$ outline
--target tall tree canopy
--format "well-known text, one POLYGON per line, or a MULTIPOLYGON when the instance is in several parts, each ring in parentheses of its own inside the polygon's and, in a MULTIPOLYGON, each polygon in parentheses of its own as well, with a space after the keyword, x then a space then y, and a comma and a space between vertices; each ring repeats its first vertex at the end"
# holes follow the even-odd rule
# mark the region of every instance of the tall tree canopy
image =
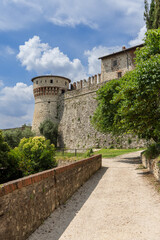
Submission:
POLYGON ((149 30, 146 34, 145 45, 140 49, 136 50, 136 66, 134 70, 125 74, 120 80, 113 80, 106 84, 99 90, 97 94, 98 106, 94 114, 92 121, 94 125, 99 131, 107 133, 107 132, 115 134, 126 133, 136 133, 139 137, 147 139, 153 139, 157 142, 160 141, 160 29, 156 30, 149 30))
POLYGON ((150 7, 149 6, 148 1, 146 0, 144 0, 145 8, 144 15, 144 19, 146 23, 147 29, 155 29, 160 28, 160 1, 158 0, 151 0, 150 7))

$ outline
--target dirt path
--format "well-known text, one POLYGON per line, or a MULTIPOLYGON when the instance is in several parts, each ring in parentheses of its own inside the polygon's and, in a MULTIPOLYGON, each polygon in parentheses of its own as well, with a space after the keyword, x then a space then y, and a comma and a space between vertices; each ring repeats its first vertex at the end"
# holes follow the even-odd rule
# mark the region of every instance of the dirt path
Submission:
POLYGON ((53 213, 36 232, 32 234, 29 240, 110 240, 160 240, 160 197, 151 185, 146 180, 142 171, 136 169, 137 166, 139 153, 132 153, 111 159, 103 159, 103 168, 96 173, 84 186, 79 189, 70 200, 67 201, 66 205, 62 206, 53 213))

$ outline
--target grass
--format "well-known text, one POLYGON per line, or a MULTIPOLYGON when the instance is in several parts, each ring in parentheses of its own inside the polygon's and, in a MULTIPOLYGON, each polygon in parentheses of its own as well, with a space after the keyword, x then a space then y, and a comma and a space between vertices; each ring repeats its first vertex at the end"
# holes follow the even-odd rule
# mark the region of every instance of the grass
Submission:
POLYGON ((85 158, 85 153, 77 153, 75 157, 75 153, 67 152, 62 153, 64 152, 56 152, 56 156, 55 157, 57 161, 61 161, 59 160, 64 161, 72 161, 70 162, 75 161, 85 158))
MULTIPOLYGON (((102 154, 102 157, 105 158, 111 158, 128 153, 129 153, 133 152, 138 151, 143 149, 101 149, 101 150, 94 152, 94 154, 92 155, 102 154)), ((65 151, 63 155, 63 152, 56 152, 56 160, 59 161, 72 161, 70 162, 80 160, 87 157, 86 153, 77 153, 75 157, 75 153, 66 152, 65 151)))
POLYGON ((94 155, 98 154, 102 154, 102 157, 105 158, 111 158, 121 155, 133 152, 135 152, 140 150, 144 150, 142 149, 102 149, 100 150, 95 152, 94 155))

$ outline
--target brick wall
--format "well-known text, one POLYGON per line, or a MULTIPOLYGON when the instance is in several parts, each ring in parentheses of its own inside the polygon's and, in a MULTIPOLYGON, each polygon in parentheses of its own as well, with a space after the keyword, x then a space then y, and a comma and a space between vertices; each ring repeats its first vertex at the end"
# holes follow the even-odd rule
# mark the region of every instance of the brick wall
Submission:
POLYGON ((64 203, 83 183, 89 179, 91 175, 97 171, 101 166, 102 159, 101 155, 97 155, 74 163, 63 167, 60 167, 35 174, 4 184, 0 186, 0 239, 7 240, 22 240, 27 238, 54 210, 59 205, 64 203))

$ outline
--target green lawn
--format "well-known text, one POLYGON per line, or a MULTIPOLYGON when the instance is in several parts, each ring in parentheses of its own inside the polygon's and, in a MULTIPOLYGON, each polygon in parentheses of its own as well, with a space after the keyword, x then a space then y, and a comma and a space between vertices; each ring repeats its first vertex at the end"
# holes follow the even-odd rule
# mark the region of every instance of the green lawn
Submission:
MULTIPOLYGON (((142 150, 144 149, 101 149, 101 150, 94 152, 92 155, 102 154, 102 157, 105 158, 110 158, 114 157, 128 153, 137 151, 142 150)), ((62 153, 64 152, 56 152, 56 160, 59 161, 59 160, 66 161, 71 161, 71 162, 83 159, 87 157, 86 154, 87 153, 77 153, 75 157, 75 153, 66 152, 62 153)))
POLYGON ((144 150, 142 149, 101 149, 101 150, 94 152, 94 155, 98 154, 102 154, 102 157, 105 158, 110 158, 114 157, 128 153, 135 152, 140 150, 144 150))
POLYGON ((75 153, 66 152, 62 153, 64 152, 56 152, 56 156, 55 157, 57 161, 61 160, 66 161, 75 161, 85 158, 85 153, 76 153, 76 155, 75 157, 75 153))

